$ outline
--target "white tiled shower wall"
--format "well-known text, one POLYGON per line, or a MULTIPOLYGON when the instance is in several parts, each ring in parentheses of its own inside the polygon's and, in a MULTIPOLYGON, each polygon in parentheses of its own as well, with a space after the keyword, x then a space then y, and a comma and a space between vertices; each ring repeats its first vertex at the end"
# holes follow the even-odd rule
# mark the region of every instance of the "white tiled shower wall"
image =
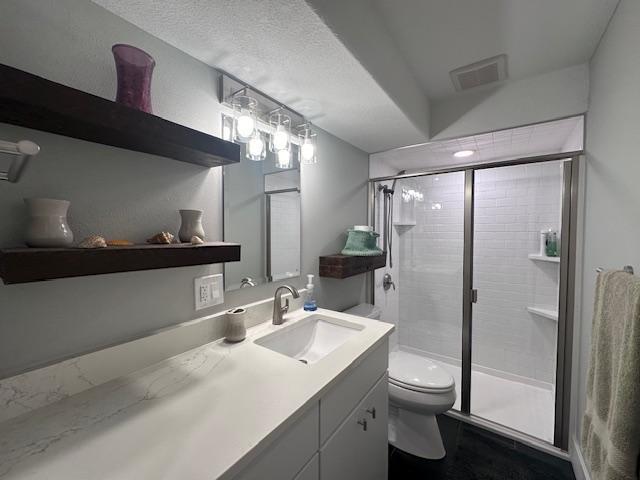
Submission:
MULTIPOLYGON (((474 286, 478 289, 479 301, 474 307, 473 334, 473 362, 478 365, 539 381, 553 383, 555 373, 557 322, 527 312, 526 306, 536 306, 554 309, 557 304, 559 266, 555 263, 537 262, 528 259, 529 254, 539 252, 539 230, 548 228, 559 229, 562 181, 560 161, 552 163, 476 171, 474 271, 474 286)), ((382 269, 376 272, 376 303, 383 308, 383 317, 398 325, 398 344, 459 360, 461 351, 464 194, 464 174, 460 172, 398 181, 395 190, 400 193, 403 187, 417 189, 423 193, 424 201, 416 203, 416 226, 394 226, 394 246, 396 261, 393 269, 382 269), (386 270, 392 272, 398 290, 382 291, 381 280, 386 270)), ((394 203, 401 201, 398 193, 394 203)))

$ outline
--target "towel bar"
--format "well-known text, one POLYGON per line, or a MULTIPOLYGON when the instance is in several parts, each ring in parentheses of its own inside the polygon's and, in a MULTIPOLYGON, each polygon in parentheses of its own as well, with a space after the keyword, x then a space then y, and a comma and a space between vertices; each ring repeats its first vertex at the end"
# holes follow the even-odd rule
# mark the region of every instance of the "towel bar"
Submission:
POLYGON ((16 143, 0 141, 0 154, 6 154, 15 156, 10 166, 8 171, 4 172, 0 171, 0 180, 5 180, 13 183, 17 183, 31 156, 37 155, 41 148, 36 144, 30 141, 23 140, 16 143))
MULTIPOLYGON (((629 265, 627 265, 623 267, 623 271, 630 274, 634 274, 634 270, 633 266, 629 265)), ((605 270, 601 267, 596 268, 596 272, 600 273, 604 271, 605 270)))

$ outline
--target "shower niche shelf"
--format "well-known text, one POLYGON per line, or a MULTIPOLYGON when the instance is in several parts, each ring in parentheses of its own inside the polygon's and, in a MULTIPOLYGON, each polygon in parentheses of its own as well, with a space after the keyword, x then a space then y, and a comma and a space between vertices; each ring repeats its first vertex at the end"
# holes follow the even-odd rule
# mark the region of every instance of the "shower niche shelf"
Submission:
POLYGON ((385 267, 386 263, 386 254, 371 256, 349 256, 338 254, 319 257, 319 276, 322 277, 342 279, 375 270, 376 269, 385 267))
POLYGON ((536 307, 526 307, 527 311, 533 314, 552 320, 558 322, 558 314, 557 310, 548 309, 536 307))
POLYGON ((407 227, 416 226, 418 222, 414 221, 400 221, 398 222, 393 222, 393 225, 397 227, 407 227))
POLYGON ((529 260, 538 261, 553 263, 560 263, 560 257, 550 257, 542 255, 536 254, 532 254, 528 255, 529 260))

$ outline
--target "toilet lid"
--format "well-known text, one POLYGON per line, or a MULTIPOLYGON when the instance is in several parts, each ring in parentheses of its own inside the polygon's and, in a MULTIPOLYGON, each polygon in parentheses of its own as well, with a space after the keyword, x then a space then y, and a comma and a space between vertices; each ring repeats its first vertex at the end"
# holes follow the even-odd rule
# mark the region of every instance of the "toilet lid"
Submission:
POLYGON ((390 352, 389 363, 389 381, 394 384, 413 390, 429 392, 442 392, 449 391, 454 388, 455 382, 452 376, 443 368, 427 358, 407 352, 402 351, 390 352))

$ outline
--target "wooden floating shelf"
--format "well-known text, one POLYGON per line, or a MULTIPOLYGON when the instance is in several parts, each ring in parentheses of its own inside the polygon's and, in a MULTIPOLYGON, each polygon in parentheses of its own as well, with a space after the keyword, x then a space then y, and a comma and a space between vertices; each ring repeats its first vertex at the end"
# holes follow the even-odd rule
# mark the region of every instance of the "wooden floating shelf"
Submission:
POLYGON ((533 314, 552 320, 558 322, 558 312, 555 310, 548 309, 536 307, 526 307, 527 311, 533 314))
POLYGON ((159 245, 140 245, 91 249, 69 248, 28 248, 0 249, 0 274, 5 284, 14 284, 73 277, 199 265, 239 261, 241 248, 239 243, 210 242, 201 245, 181 244, 159 245))
POLYGON ((206 167, 220 166, 240 162, 240 146, 236 144, 123 105, 34 75, 5 65, 0 64, 0 122, 21 126, 97 143, 165 157, 206 167))
POLYGON ((320 277, 336 278, 341 279, 368 272, 379 268, 383 268, 386 264, 386 254, 373 256, 349 256, 337 254, 319 257, 319 273, 320 277))
POLYGON ((560 263, 560 257, 553 257, 545 256, 537 254, 530 254, 529 253, 528 258, 534 261, 538 261, 554 263, 560 263))

